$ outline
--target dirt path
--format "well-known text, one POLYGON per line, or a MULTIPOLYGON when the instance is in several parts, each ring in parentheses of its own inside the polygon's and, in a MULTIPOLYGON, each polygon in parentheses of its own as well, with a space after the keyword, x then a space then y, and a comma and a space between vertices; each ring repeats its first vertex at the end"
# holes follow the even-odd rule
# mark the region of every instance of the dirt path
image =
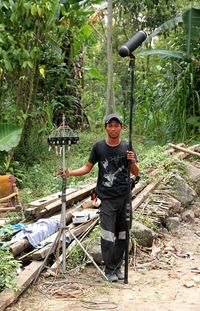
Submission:
POLYGON ((176 233, 165 235, 165 238, 161 240, 160 245, 162 252, 156 247, 157 256, 153 257, 149 254, 145 253, 138 250, 136 258, 132 258, 129 269, 129 283, 125 284, 122 282, 111 284, 104 282, 98 272, 93 266, 89 266, 81 272, 74 274, 67 274, 65 282, 63 278, 60 280, 56 279, 53 284, 51 278, 42 279, 41 277, 37 285, 31 287, 19 298, 18 302, 5 310, 12 311, 70 311, 97 310, 106 311, 110 310, 125 311, 200 311, 200 235, 200 222, 199 220, 192 224, 182 224, 176 233), (191 271, 195 268, 199 268, 198 272, 191 271))

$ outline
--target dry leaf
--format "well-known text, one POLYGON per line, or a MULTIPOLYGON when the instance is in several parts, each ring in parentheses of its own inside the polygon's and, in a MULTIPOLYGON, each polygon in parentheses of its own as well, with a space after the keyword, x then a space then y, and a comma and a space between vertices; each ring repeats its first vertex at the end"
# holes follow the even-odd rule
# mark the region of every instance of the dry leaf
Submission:
POLYGON ((153 256, 153 257, 157 255, 161 250, 161 248, 157 246, 157 244, 155 240, 153 240, 152 247, 151 256, 153 256))

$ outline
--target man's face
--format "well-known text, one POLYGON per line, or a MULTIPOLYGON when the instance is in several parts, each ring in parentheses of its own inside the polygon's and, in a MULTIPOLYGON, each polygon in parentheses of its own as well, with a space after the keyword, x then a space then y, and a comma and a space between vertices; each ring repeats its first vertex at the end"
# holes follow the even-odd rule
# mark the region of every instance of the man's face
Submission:
POLYGON ((106 125, 105 130, 110 138, 117 138, 119 137, 122 130, 122 125, 116 120, 114 119, 112 120, 106 125))

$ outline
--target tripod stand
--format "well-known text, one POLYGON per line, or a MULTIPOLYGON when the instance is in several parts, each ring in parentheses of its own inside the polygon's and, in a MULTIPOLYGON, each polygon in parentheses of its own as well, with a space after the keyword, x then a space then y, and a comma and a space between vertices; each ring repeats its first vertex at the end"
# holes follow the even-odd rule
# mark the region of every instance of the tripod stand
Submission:
POLYGON ((62 205, 61 209, 60 228, 56 237, 52 245, 47 254, 47 255, 34 280, 34 284, 35 283, 40 274, 43 269, 50 254, 54 252, 61 237, 62 237, 62 272, 66 274, 66 229, 85 253, 106 280, 108 280, 104 273, 98 266, 93 259, 88 253, 80 242, 71 230, 66 225, 66 195, 67 173, 66 173, 65 148, 66 144, 69 150, 72 144, 77 144, 79 141, 79 137, 72 135, 72 133, 69 133, 69 128, 65 122, 65 116, 63 115, 62 119, 62 123, 60 127, 56 131, 54 135, 48 138, 48 142, 50 146, 55 146, 53 147, 61 146, 62 164, 62 188, 61 201, 62 205))

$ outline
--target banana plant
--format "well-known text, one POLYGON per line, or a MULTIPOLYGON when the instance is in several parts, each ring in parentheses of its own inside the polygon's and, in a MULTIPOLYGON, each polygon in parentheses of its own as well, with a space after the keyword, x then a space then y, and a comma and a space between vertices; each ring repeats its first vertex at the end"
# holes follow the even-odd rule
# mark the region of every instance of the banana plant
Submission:
POLYGON ((181 15, 164 23, 148 36, 147 43, 155 37, 168 32, 173 29, 176 29, 176 35, 177 33, 177 25, 181 25, 185 36, 185 41, 181 41, 183 48, 179 51, 163 49, 152 49, 142 50, 138 52, 138 55, 148 56, 159 55, 163 58, 168 58, 171 62, 172 73, 168 72, 168 76, 163 77, 165 82, 165 87, 169 83, 164 96, 158 98, 158 103, 157 107, 159 112, 164 109, 167 116, 166 128, 166 132, 170 133, 170 138, 182 140, 189 136, 200 133, 200 91, 198 86, 199 76, 199 67, 198 63, 200 47, 199 43, 200 37, 200 8, 195 8, 191 7, 183 12, 181 15), (172 78, 169 82, 169 74, 170 74, 172 78))
POLYGON ((0 159, 2 163, 0 163, 0 172, 1 170, 6 172, 8 169, 12 160, 14 149, 19 144, 21 137, 22 131, 22 127, 18 125, 10 124, 0 124, 0 159))
POLYGON ((175 51, 163 49, 149 49, 138 52, 138 55, 148 56, 158 54, 162 55, 166 57, 180 59, 188 61, 191 61, 191 47, 194 47, 195 43, 198 44, 200 37, 200 9, 196 8, 190 8, 183 12, 183 14, 168 21, 160 26, 153 32, 149 35, 145 43, 149 43, 154 37, 158 36, 167 31, 169 31, 175 28, 178 24, 182 24, 184 30, 186 34, 187 51, 175 51))

